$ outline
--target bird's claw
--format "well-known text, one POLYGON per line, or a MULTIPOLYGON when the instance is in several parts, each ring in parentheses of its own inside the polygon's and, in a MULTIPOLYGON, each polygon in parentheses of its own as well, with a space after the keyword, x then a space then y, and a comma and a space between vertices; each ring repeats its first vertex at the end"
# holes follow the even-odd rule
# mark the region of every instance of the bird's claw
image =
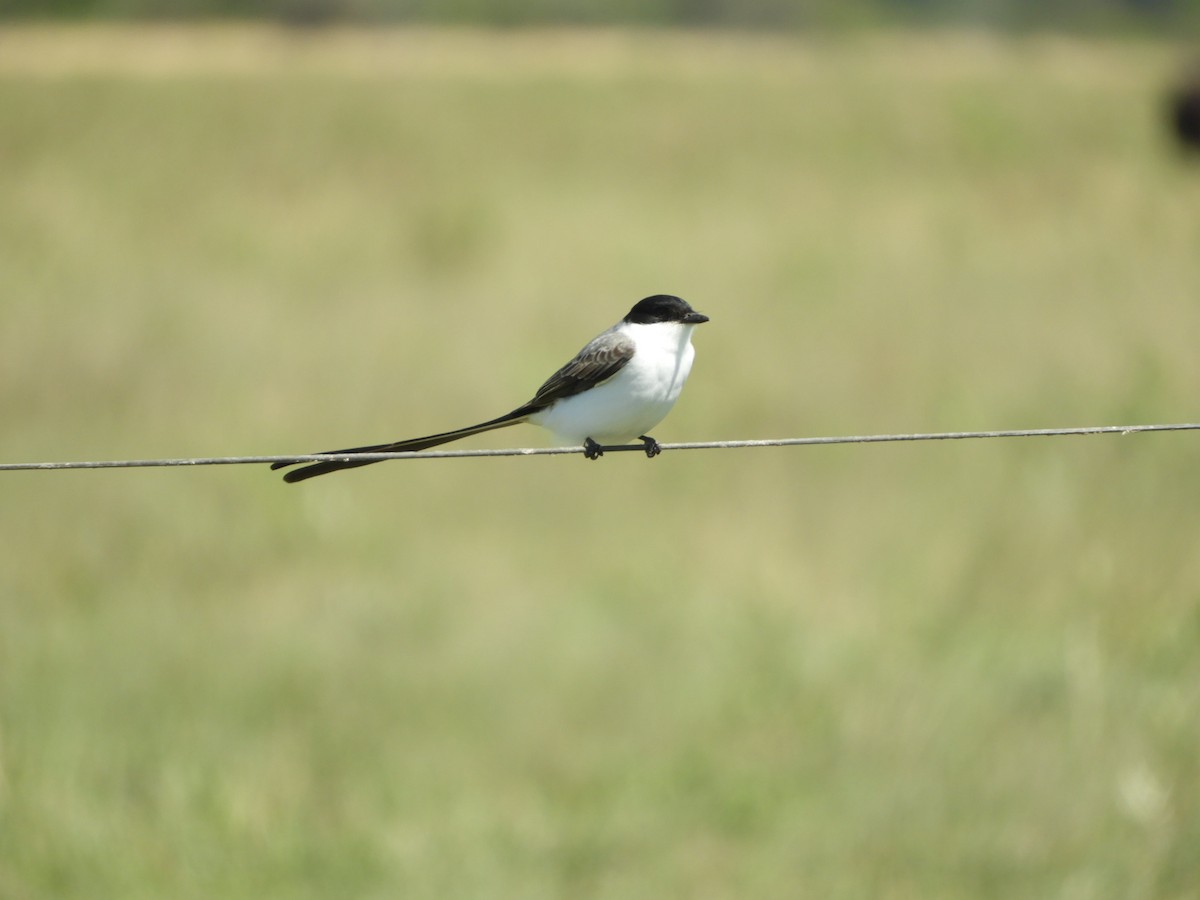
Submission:
POLYGON ((647 458, 653 458, 661 453, 662 449, 658 442, 653 438, 647 435, 643 435, 638 437, 644 443, 644 448, 647 458))
MULTIPOLYGON (((590 460, 595 460, 604 455, 605 448, 590 437, 584 440, 583 449, 585 457, 590 460)), ((639 437, 643 444, 644 452, 648 458, 652 458, 662 453, 662 448, 656 440, 649 436, 644 435, 639 437)))

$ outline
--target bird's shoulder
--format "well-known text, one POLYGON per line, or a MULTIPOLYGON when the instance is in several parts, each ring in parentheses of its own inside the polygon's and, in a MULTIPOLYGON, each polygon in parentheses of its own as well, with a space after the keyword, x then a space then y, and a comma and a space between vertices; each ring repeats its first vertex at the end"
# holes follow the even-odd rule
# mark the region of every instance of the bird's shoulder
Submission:
POLYGON ((611 378, 633 358, 636 348, 634 341, 617 326, 599 335, 582 348, 576 356, 557 371, 540 387, 530 404, 542 408, 557 400, 582 392, 598 385, 611 378))

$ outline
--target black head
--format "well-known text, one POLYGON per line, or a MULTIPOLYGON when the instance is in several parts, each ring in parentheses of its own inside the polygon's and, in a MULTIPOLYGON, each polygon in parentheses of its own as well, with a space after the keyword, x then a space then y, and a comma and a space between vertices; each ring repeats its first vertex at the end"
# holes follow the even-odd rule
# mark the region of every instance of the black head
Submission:
POLYGON ((666 322, 674 322, 688 324, 699 324, 709 321, 708 317, 693 310, 687 302, 676 296, 659 294, 648 297, 638 302, 625 317, 624 322, 635 324, 648 324, 666 322))

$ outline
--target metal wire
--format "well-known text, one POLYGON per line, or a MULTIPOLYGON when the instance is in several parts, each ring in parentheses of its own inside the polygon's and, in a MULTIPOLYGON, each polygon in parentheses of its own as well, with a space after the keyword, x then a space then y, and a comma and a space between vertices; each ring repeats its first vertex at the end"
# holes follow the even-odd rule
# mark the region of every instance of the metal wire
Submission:
MULTIPOLYGON (((415 452, 344 454, 313 454, 258 456, 199 457, 191 458, 9 463, 0 463, 0 471, 84 469, 174 467, 318 462, 333 460, 373 461, 394 460, 561 455, 583 454, 583 447, 429 450, 415 452)), ((1123 435, 1152 432, 1200 431, 1200 423, 1138 425, 900 434, 890 434, 677 443, 663 443, 658 446, 664 451, 726 449, 901 442, 1037 437, 1082 436, 1108 434, 1123 435)), ((605 452, 644 451, 644 444, 605 446, 605 452)))

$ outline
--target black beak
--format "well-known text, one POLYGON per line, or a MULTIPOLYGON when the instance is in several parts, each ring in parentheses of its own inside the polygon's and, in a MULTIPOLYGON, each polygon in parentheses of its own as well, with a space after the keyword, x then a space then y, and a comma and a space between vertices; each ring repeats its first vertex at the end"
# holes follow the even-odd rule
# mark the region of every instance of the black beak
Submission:
POLYGON ((686 314, 681 321, 686 324, 701 324, 709 321, 709 317, 700 313, 692 311, 686 314))

